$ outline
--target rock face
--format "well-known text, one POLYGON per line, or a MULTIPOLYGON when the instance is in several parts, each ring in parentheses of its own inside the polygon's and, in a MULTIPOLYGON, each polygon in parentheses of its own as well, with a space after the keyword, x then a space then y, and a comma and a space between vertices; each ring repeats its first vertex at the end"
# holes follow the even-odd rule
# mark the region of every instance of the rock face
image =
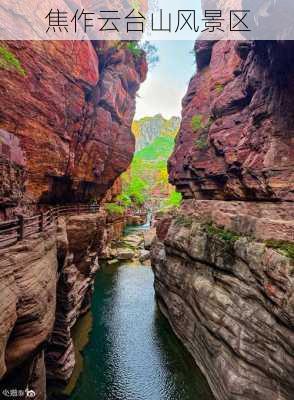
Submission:
POLYGON ((175 149, 169 164, 170 180, 183 194, 185 198, 213 199, 270 200, 294 200, 293 133, 294 112, 293 103, 293 42, 256 42, 256 43, 220 41, 221 42, 198 42, 195 47, 198 72, 191 80, 188 91, 183 101, 183 118, 175 149))
POLYGON ((37 234, 29 240, 25 240, 1 253, 0 267, 2 272, 0 281, 2 297, 1 303, 2 311, 0 320, 1 340, 0 368, 1 390, 7 388, 23 390, 28 387, 36 392, 38 400, 46 397, 46 375, 48 384, 65 384, 71 376, 75 363, 75 357, 71 333, 72 328, 80 316, 89 310, 95 276, 99 267, 98 258, 106 244, 106 213, 102 211, 98 214, 84 214, 59 219, 57 229, 53 229, 46 234, 37 234))
POLYGON ((155 138, 161 135, 172 135, 179 130, 180 122, 180 117, 172 117, 168 120, 164 118, 161 114, 159 114, 152 117, 145 117, 139 120, 134 121, 132 128, 134 133, 136 137, 136 152, 142 149, 154 141, 155 138))
POLYGON ((5 131, 0 129, 0 175, 1 179, 0 192, 0 203, 2 207, 0 214, 0 221, 9 216, 9 210, 14 208, 18 205, 24 194, 25 190, 25 179, 26 175, 24 170, 25 162, 23 152, 20 146, 19 140, 13 135, 5 131))
POLYGON ((294 288, 293 273, 294 241, 294 166, 293 140, 294 96, 292 80, 294 75, 292 42, 202 42, 195 44, 198 72, 191 80, 187 94, 183 101, 183 117, 174 152, 169 162, 170 181, 182 192, 185 200, 177 212, 171 211, 157 222, 157 239, 152 243, 151 257, 155 278, 155 290, 160 308, 170 322, 173 329, 191 353, 207 378, 217 400, 289 400, 294 398, 294 288))
POLYGON ((126 219, 127 225, 143 225, 148 222, 147 221, 148 216, 147 212, 146 212, 139 215, 127 215, 126 219))
POLYGON ((117 240, 122 236, 124 228, 125 228, 126 222, 125 214, 121 214, 107 213, 107 225, 105 234, 106 236, 106 242, 109 243, 112 241, 116 241, 117 240))
POLYGON ((93 289, 95 275, 99 267, 98 260, 98 256, 101 252, 103 246, 104 232, 106 224, 105 214, 101 213, 98 215, 82 215, 74 217, 69 217, 64 220, 60 219, 59 223, 57 241, 57 254, 59 266, 59 277, 57 285, 57 303, 54 328, 51 337, 46 353, 46 365, 47 377, 50 382, 65 384, 71 376, 75 363, 75 354, 71 334, 71 330, 77 321, 79 317, 89 310, 93 289))
MULTIPOLYGON (((24 389, 27 383, 31 383, 30 388, 34 388, 38 381, 42 381, 42 377, 45 373, 43 355, 43 348, 52 331, 55 318, 57 271, 57 249, 53 231, 38 237, 26 240, 12 247, 7 251, 2 251, 0 259, 1 269, 1 277, 0 281, 1 291, 1 308, 0 329, 1 333, 0 360, 0 377, 6 376, 1 383, 1 391, 10 387, 15 390, 17 384, 20 389, 24 389), (32 380, 34 374, 38 375, 32 380)), ((45 385, 38 386, 36 399, 43 399, 45 395, 45 385)))
POLYGON ((109 264, 120 261, 125 260, 132 260, 137 259, 140 257, 143 250, 143 244, 144 240, 143 235, 139 234, 130 234, 125 236, 120 240, 112 240, 109 245, 105 250, 102 256, 107 262, 109 264))
POLYGON ((0 91, 2 100, 0 109, 1 115, 0 128, 19 138, 21 148, 26 158, 26 171, 28 176, 25 197, 26 202, 43 202, 47 203, 85 201, 95 198, 99 200, 112 185, 117 177, 127 168, 132 158, 136 142, 130 130, 135 109, 135 96, 140 84, 145 78, 147 70, 144 56, 135 58, 130 51, 124 47, 110 42, 98 42, 94 44, 88 41, 24 42, 19 41, 0 43, 18 59, 26 73, 24 77, 15 71, 1 70, 0 91))
POLYGON ((265 398, 272 400, 289 400, 293 398, 294 390, 294 286, 293 273, 294 225, 293 220, 294 206, 287 206, 250 203, 248 208, 242 203, 211 201, 187 201, 177 214, 162 219, 157 228, 158 238, 152 248, 152 261, 155 278, 155 289, 160 307, 170 322, 173 329, 189 350, 204 373, 217 399, 224 400, 231 399, 261 400, 265 398), (247 223, 253 219, 261 224, 266 218, 269 228, 258 232, 259 239, 255 237, 254 224, 247 223), (292 240, 288 253, 277 239, 292 240), (289 217, 283 221, 288 227, 288 234, 280 225, 283 212, 289 217), (261 241, 262 236, 266 238, 275 238, 275 241, 261 241), (229 230, 233 225, 239 233, 233 233, 229 230), (275 226, 280 227, 280 231, 270 230, 275 226))

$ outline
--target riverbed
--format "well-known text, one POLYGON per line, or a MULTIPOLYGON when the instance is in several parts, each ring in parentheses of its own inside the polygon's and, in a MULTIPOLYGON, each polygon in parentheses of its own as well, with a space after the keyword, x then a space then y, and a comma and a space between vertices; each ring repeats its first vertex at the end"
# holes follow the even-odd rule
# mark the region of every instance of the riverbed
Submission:
MULTIPOLYGON (((89 337, 89 341, 83 351, 82 370, 70 398, 72 400, 212 400, 213 398, 207 383, 191 357, 173 333, 167 321, 158 310, 154 296, 153 283, 153 274, 150 266, 143 265, 138 261, 109 266, 103 266, 97 275, 91 312, 92 316, 92 330, 89 337)), ((80 334, 83 335, 82 325, 80 334)), ((77 331, 76 337, 80 336, 77 331)))

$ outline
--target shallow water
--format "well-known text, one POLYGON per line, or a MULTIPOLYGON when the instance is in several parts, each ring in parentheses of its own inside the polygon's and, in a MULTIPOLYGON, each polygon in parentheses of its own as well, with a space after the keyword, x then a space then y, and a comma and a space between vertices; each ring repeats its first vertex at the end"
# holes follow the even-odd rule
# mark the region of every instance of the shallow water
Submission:
POLYGON ((72 400, 212 400, 213 398, 206 382, 191 357, 172 332, 168 323, 158 310, 154 297, 153 282, 153 276, 151 268, 137 263, 125 263, 119 266, 104 266, 97 276, 92 307, 93 323, 90 340, 83 353, 83 371, 79 377, 77 385, 70 398, 72 400))

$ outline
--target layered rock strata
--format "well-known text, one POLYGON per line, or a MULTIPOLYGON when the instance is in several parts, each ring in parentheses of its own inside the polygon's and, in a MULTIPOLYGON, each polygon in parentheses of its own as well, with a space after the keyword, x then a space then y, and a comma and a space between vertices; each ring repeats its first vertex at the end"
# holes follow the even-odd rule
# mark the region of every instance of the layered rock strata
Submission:
POLYGON ((191 353, 207 378, 216 398, 220 400, 261 400, 265 398, 272 400, 291 400, 294 394, 294 283, 293 274, 294 240, 293 205, 249 204, 212 201, 186 201, 178 213, 164 217, 157 226, 157 239, 152 246, 152 263, 155 276, 155 290, 160 308, 170 322, 173 329, 191 353), (281 221, 283 214, 288 215, 281 221))
POLYGON ((30 239, 25 240, 1 253, 0 267, 3 272, 1 276, 2 310, 0 321, 1 337, 1 357, 0 376, 2 377, 1 390, 14 389, 23 390, 27 387, 35 391, 38 399, 44 399, 46 395, 46 379, 51 384, 66 384, 73 371, 75 360, 71 331, 80 316, 89 310, 92 295, 95 276, 99 267, 98 258, 106 244, 106 214, 102 211, 98 214, 81 214, 77 216, 59 218, 57 227, 44 234, 37 234, 30 239))
POLYGON ((0 129, 0 179, 1 183, 0 188, 0 221, 8 218, 15 208, 20 202, 23 197, 25 190, 25 181, 26 175, 24 167, 25 163, 24 154, 20 146, 20 143, 16 136, 0 129))
POLYGON ((169 163, 170 180, 186 198, 211 199, 276 201, 281 200, 294 201, 294 138, 293 79, 294 75, 293 62, 293 42, 236 42, 230 41, 208 42, 196 42, 195 49, 198 72, 191 80, 183 104, 182 122, 175 149, 169 163))
POLYGON ((206 376, 217 400, 289 400, 294 398, 294 326, 294 288, 293 273, 294 241, 294 208, 293 97, 293 42, 206 42, 202 41, 195 44, 197 72, 190 82, 188 91, 183 101, 183 118, 173 154, 169 162, 169 178, 185 198, 180 211, 162 217, 157 223, 157 238, 152 245, 152 261, 155 277, 155 289, 159 305, 175 332, 187 347, 206 376))
POLYGON ((23 70, 23 74, 7 69, 1 70, 0 87, 1 99, 1 111, 0 128, 17 137, 26 159, 27 184, 24 199, 27 203, 36 202, 54 203, 61 202, 89 201, 94 198, 101 199, 117 178, 129 166, 135 147, 135 140, 131 132, 131 125, 135 110, 135 96, 140 84, 146 77, 147 68, 144 55, 135 57, 125 44, 108 42, 72 41, 23 42, 19 41, 11 42, 6 41, 0 44, 4 48, 17 59, 23 70))
MULTIPOLYGON (((35 387, 37 381, 44 383, 43 375, 45 374, 43 354, 44 345, 50 336, 54 325, 55 317, 57 276, 58 272, 57 249, 54 230, 21 242, 6 251, 1 251, 0 263, 1 267, 1 277, 0 281, 1 289, 1 312, 0 325, 1 337, 0 376, 5 378, 1 381, 1 392, 10 388, 24 390, 28 383, 32 384, 31 389, 35 387)), ((45 399, 45 384, 37 388, 37 399, 45 399)))
POLYGON ((57 253, 59 272, 59 278, 57 284, 57 301, 54 326, 46 352, 46 367, 47 377, 50 382, 56 384, 65 384, 71 376, 75 363, 75 356, 71 332, 73 327, 81 315, 88 311, 91 304, 91 300, 95 276, 99 268, 98 257, 103 247, 104 233, 106 219, 104 212, 99 215, 81 215, 64 219, 59 219, 57 242, 57 253))

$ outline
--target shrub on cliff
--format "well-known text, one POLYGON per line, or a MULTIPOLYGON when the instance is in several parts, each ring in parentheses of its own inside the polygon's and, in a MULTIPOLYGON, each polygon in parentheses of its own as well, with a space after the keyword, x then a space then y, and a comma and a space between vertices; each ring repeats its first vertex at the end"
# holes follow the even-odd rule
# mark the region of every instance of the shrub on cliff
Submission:
POLYGON ((127 43, 126 47, 132 54, 135 58, 139 58, 140 57, 145 53, 149 68, 153 67, 159 62, 158 49, 148 41, 142 43, 135 41, 131 41, 127 43))
POLYGON ((182 201, 182 197, 181 193, 179 193, 174 190, 173 190, 169 196, 164 202, 164 207, 178 207, 180 206, 182 201))
POLYGON ((198 130, 203 128, 204 127, 203 122, 203 116, 199 114, 195 115, 194 115, 191 120, 191 123, 193 131, 196 132, 198 130))
POLYGON ((121 206, 115 203, 107 203, 106 205, 105 203, 105 208, 108 213, 111 214, 119 215, 123 215, 125 211, 124 207, 121 206))
POLYGON ((284 241, 271 240, 267 240, 266 242, 266 246, 273 249, 277 250, 280 253, 294 260, 294 243, 292 243, 284 241))
POLYGON ((217 93, 217 94, 221 94, 224 90, 224 85, 220 83, 216 83, 215 88, 215 89, 217 93))
POLYGON ((127 48, 132 54, 135 58, 139 58, 142 54, 142 49, 140 47, 138 42, 130 42, 127 44, 127 48))
POLYGON ((231 252, 234 252, 234 245, 236 241, 240 239, 241 236, 236 233, 226 229, 218 227, 211 223, 209 224, 205 224, 204 226, 204 230, 209 237, 211 238, 215 237, 219 239, 223 242, 224 246, 224 250, 231 252))
POLYGON ((195 142, 195 145, 198 150, 203 150, 207 148, 208 146, 208 138, 203 136, 199 137, 195 142))
POLYGON ((18 74, 22 76, 26 76, 26 72, 24 68, 21 65, 20 61, 8 50, 4 47, 0 45, 0 68, 5 70, 14 71, 18 73, 18 74))

